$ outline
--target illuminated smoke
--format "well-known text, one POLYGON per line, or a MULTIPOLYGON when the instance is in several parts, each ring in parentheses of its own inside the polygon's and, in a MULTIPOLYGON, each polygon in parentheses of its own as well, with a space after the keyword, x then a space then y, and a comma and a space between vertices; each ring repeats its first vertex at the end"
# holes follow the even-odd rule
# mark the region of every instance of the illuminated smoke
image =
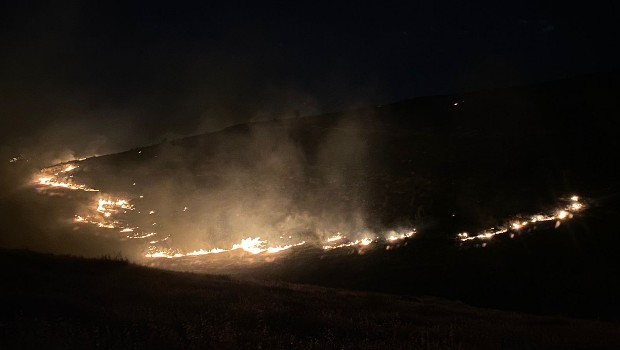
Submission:
MULTIPOLYGON (((288 235, 289 241, 284 244, 272 242, 257 236, 246 237, 228 247, 210 247, 189 251, 167 246, 161 246, 162 242, 168 243, 170 235, 158 239, 159 232, 152 230, 158 223, 152 222, 148 231, 143 232, 138 225, 130 224, 131 219, 126 216, 131 212, 141 213, 132 199, 120 198, 100 193, 87 209, 87 213, 75 215, 73 221, 77 224, 90 224, 102 229, 115 230, 121 234, 119 238, 143 240, 147 238, 151 238, 144 254, 146 258, 171 258, 192 257, 238 251, 250 254, 274 254, 307 244, 306 240, 296 240, 288 235)), ((509 220, 503 225, 484 230, 474 234, 463 232, 456 234, 456 239, 462 242, 479 240, 484 241, 509 233, 511 238, 526 228, 540 222, 556 221, 556 228, 563 221, 572 219, 575 213, 585 210, 586 206, 579 196, 574 195, 568 199, 566 205, 548 213, 528 216, 520 216, 516 219, 509 220)), ((326 251, 349 247, 357 249, 371 249, 380 243, 389 250, 396 246, 391 244, 412 238, 417 233, 414 228, 400 230, 390 230, 383 232, 351 232, 344 234, 340 232, 330 235, 315 234, 326 238, 309 244, 326 251)), ((90 192, 100 192, 98 190, 74 181, 72 173, 80 166, 76 162, 44 168, 36 178, 35 185, 42 193, 54 188, 90 192)), ((157 216, 155 210, 142 210, 149 215, 157 216)), ((183 213, 188 211, 188 206, 182 206, 177 210, 183 213)), ((145 195, 140 195, 136 200, 142 199, 145 195)))

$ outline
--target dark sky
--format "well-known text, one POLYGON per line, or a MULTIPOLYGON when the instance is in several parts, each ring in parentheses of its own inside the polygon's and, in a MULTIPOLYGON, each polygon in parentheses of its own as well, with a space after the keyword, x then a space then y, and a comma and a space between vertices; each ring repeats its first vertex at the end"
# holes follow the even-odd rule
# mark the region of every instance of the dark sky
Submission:
POLYGON ((512 5, 501 2, 472 2, 420 1, 366 4, 358 1, 334 3, 288 1, 249 5, 235 1, 188 3, 177 1, 103 1, 45 2, 21 1, 0 5, 0 113, 4 156, 16 151, 63 158, 68 153, 79 156, 116 151, 169 138, 215 130, 239 122, 332 111, 362 104, 386 103, 417 96, 515 85, 586 73, 618 69, 618 6, 610 2, 595 7, 590 1, 568 8, 565 2, 519 2, 512 5))

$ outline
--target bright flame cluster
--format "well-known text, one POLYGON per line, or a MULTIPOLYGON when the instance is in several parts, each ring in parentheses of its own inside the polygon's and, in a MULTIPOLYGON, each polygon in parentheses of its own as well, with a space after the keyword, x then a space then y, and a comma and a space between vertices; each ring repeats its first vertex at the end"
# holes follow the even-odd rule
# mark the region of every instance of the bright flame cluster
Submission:
MULTIPOLYGON (((105 228, 112 229, 119 228, 121 233, 130 233, 134 231, 135 227, 129 227, 113 218, 113 216, 122 210, 125 214, 127 210, 134 210, 134 207, 125 199, 120 199, 112 200, 99 198, 96 203, 93 215, 88 215, 84 216, 80 215, 75 215, 74 220, 75 223, 80 223, 91 224, 101 228, 105 228)), ((144 234, 142 235, 127 235, 126 238, 145 238, 154 234, 144 234)))
MULTIPOLYGON (((113 199, 98 198, 94 204, 88 215, 75 215, 72 222, 83 224, 90 224, 100 228, 111 229, 119 229, 119 232, 125 234, 124 238, 131 239, 142 239, 154 236, 157 232, 149 232, 133 233, 139 227, 132 227, 118 220, 114 217, 118 214, 133 210, 135 209, 128 199, 113 199)), ((99 192, 99 190, 91 188, 84 184, 74 183, 72 172, 80 167, 73 162, 49 167, 42 169, 40 176, 36 179, 35 184, 43 189, 50 188, 61 188, 71 190, 78 190, 90 192, 99 192)), ((149 214, 154 214, 155 212, 151 210, 149 214)))
MULTIPOLYGON (((207 250, 203 249, 196 250, 188 253, 183 253, 182 251, 168 248, 161 248, 151 247, 145 257, 150 258, 174 258, 205 255, 222 253, 237 250, 241 250, 251 254, 272 253, 277 253, 288 249, 306 244, 306 241, 293 244, 274 246, 269 246, 269 242, 258 237, 250 237, 242 239, 240 243, 235 244, 229 249, 215 248, 207 250)), ((361 247, 365 247, 374 242, 383 241, 391 243, 413 237, 415 233, 414 229, 403 232, 389 231, 385 239, 367 237, 350 241, 340 233, 336 233, 335 235, 328 237, 321 247, 325 251, 339 248, 356 246, 361 247)))
POLYGON ((242 250, 251 254, 270 253, 276 253, 295 247, 303 245, 307 242, 303 241, 299 243, 281 246, 268 246, 268 240, 263 240, 259 237, 251 238, 253 237, 247 237, 249 238, 242 239, 240 243, 235 244, 229 249, 215 248, 208 250, 201 249, 186 253, 182 253, 181 251, 170 249, 157 249, 152 247, 150 252, 144 255, 148 258, 176 258, 190 256, 197 256, 222 253, 237 250, 242 250))
POLYGON ((480 240, 488 240, 498 235, 510 232, 510 238, 514 237, 515 233, 519 233, 530 225, 540 222, 555 221, 555 228, 559 227, 562 221, 572 219, 575 213, 585 209, 585 205, 580 201, 580 196, 572 195, 568 201, 569 202, 566 206, 551 213, 533 215, 526 219, 517 219, 509 221, 507 224, 497 228, 491 228, 474 235, 464 232, 457 234, 457 239, 463 242, 465 241, 480 240))
POLYGON ((117 212, 119 209, 132 210, 134 209, 133 205, 129 204, 129 201, 124 199, 118 199, 114 201, 105 199, 99 199, 98 202, 97 211, 104 214, 106 216, 111 216, 106 214, 117 212))
POLYGON ((322 246, 322 250, 329 250, 346 247, 352 247, 354 246, 365 247, 374 242, 384 241, 392 243, 413 237, 416 231, 415 229, 410 229, 403 232, 390 231, 385 234, 383 239, 377 237, 373 238, 367 236, 363 238, 354 240, 348 240, 346 237, 339 233, 327 238, 326 242, 322 246))
POLYGON ((80 166, 73 164, 67 164, 65 165, 58 165, 42 169, 40 176, 36 177, 35 183, 43 188, 62 188, 92 192, 100 191, 87 186, 88 185, 74 183, 72 179, 73 175, 69 174, 80 166))

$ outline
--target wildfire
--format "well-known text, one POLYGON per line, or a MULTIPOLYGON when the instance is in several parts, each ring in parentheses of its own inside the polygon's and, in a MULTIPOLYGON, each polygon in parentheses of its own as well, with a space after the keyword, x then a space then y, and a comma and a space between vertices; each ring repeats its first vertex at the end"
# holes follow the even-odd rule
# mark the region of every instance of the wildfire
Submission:
POLYGON ((326 250, 330 250, 339 248, 355 246, 359 246, 364 247, 362 246, 367 246, 373 242, 374 240, 370 238, 364 238, 362 239, 335 245, 323 245, 322 249, 326 250))
POLYGON ((514 232, 509 236, 513 239, 515 231, 517 233, 530 224, 533 223, 549 221, 556 221, 555 228, 559 227, 561 221, 573 218, 575 213, 585 209, 585 205, 580 202, 580 197, 575 195, 571 197, 569 203, 563 208, 555 211, 554 213, 545 215, 541 214, 534 215, 525 220, 512 220, 507 225, 497 228, 492 228, 475 235, 470 235, 466 232, 458 233, 456 238, 461 241, 480 240, 487 240, 504 233, 510 231, 514 232))
POLYGON ((415 234, 416 230, 414 229, 408 232, 400 233, 393 231, 389 232, 389 236, 385 239, 388 241, 393 242, 400 240, 407 239, 405 238, 410 238, 415 234))
POLYGON ((74 170, 79 167, 79 166, 71 164, 69 164, 62 170, 61 171, 61 172, 65 172, 64 173, 73 171, 74 170))
POLYGON ((129 201, 124 199, 117 199, 116 201, 104 199, 98 199, 98 205, 96 210, 101 213, 109 213, 118 211, 119 207, 121 209, 132 210, 134 209, 133 205, 129 204, 129 201))
POLYGON ((44 189, 47 188, 63 188, 73 190, 78 190, 90 192, 97 192, 99 190, 86 186, 88 185, 74 183, 72 179, 72 175, 68 175, 80 166, 73 164, 68 164, 63 166, 59 165, 46 168, 41 170, 42 175, 36 178, 35 183, 37 185, 44 189))
MULTIPOLYGON (((138 198, 129 199, 103 195, 95 199, 82 214, 74 216, 73 221, 78 224, 90 224, 103 229, 116 229, 122 235, 119 239, 145 239, 151 237, 145 258, 173 258, 197 256, 237 251, 253 254, 274 254, 306 244, 306 241, 290 242, 274 242, 254 236, 247 237, 227 248, 217 247, 203 248, 188 252, 174 248, 156 246, 171 238, 169 232, 164 239, 151 230, 140 232, 139 227, 130 225, 127 221, 131 218, 123 215, 136 209, 132 201, 139 203, 138 198)), ((512 237, 537 223, 555 221, 555 228, 563 221, 572 219, 576 213, 583 210, 587 207, 578 195, 563 199, 567 204, 550 212, 528 216, 517 216, 500 226, 484 230, 474 234, 463 232, 456 234, 457 240, 462 242, 478 240, 484 241, 506 233, 512 237)), ((409 228, 405 230, 380 232, 362 232, 343 234, 339 232, 314 242, 321 250, 328 251, 340 248, 351 247, 361 250, 382 245, 389 249, 399 246, 398 242, 412 238, 416 233, 416 229, 409 228)), ((34 182, 40 189, 55 188, 93 192, 100 191, 74 181, 73 174, 81 166, 75 162, 52 166, 41 170, 34 182)), ((138 208, 142 211, 136 210, 137 214, 141 213, 158 216, 160 208, 138 208)), ((182 211, 187 212, 189 207, 183 206, 182 211)), ((158 227, 156 222, 151 223, 152 228, 158 227)), ((144 194, 140 194, 139 199, 145 198, 144 194)))
POLYGON ((337 234, 328 238, 327 241, 328 242, 338 241, 343 239, 345 237, 338 233, 337 234))
POLYGON ((218 248, 214 248, 210 250, 204 250, 202 249, 191 252, 186 254, 186 256, 195 256, 202 255, 213 254, 222 253, 228 251, 228 250, 218 248))
POLYGON ((240 244, 237 244, 233 245, 232 250, 241 249, 245 251, 249 252, 253 254, 257 254, 263 251, 265 251, 260 247, 263 246, 267 241, 260 240, 260 236, 255 238, 247 238, 242 240, 240 244))
POLYGON ((152 247, 150 251, 144 256, 148 258, 176 258, 190 256, 197 256, 230 252, 239 249, 252 254, 269 253, 276 253, 295 247, 303 245, 307 242, 303 241, 299 243, 281 246, 268 246, 268 241, 259 239, 261 237, 249 238, 242 239, 240 243, 234 244, 230 249, 214 248, 209 250, 201 249, 186 253, 182 253, 181 251, 169 249, 170 248, 159 249, 152 247))
POLYGON ((387 232, 383 235, 384 239, 378 238, 371 238, 367 236, 361 239, 351 240, 347 240, 347 238, 339 233, 328 238, 326 242, 322 246, 322 250, 331 250, 339 248, 359 246, 360 247, 364 247, 369 245, 374 242, 380 242, 393 243, 413 237, 417 231, 414 227, 413 229, 409 229, 402 232, 398 232, 393 230, 387 232), (342 243, 335 244, 332 242, 340 242, 342 243))
MULTIPOLYGON (((160 248, 152 247, 144 256, 148 258, 174 258, 192 256, 197 256, 222 253, 237 250, 241 250, 251 254, 258 254, 265 253, 270 254, 277 253, 306 244, 306 240, 293 244, 270 246, 270 242, 259 237, 250 237, 242 239, 240 243, 233 244, 230 249, 217 248, 196 250, 185 254, 181 251, 168 248, 160 248)), ((349 242, 346 237, 340 233, 336 234, 327 238, 321 249, 328 251, 333 249, 356 246, 362 248, 381 240, 376 238, 365 237, 361 239, 357 239, 349 242), (333 242, 343 242, 338 244, 333 244, 333 242)), ((385 241, 390 243, 412 237, 415 233, 415 229, 411 229, 403 232, 389 231, 386 235, 385 241)))

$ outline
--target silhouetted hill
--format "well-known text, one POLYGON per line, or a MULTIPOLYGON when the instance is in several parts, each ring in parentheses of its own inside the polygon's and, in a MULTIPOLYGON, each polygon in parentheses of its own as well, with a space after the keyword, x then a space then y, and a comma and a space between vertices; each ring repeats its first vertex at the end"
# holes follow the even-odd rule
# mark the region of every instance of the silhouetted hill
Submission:
MULTIPOLYGON (((614 122, 619 111, 620 77, 617 73, 586 76, 529 86, 448 96, 424 97, 393 104, 324 115, 238 125, 219 131, 134 149, 125 152, 83 160, 72 174, 74 180, 99 189, 105 194, 133 198, 136 206, 155 213, 159 247, 189 251, 204 247, 228 247, 242 237, 259 236, 270 239, 292 237, 304 241, 327 233, 373 231, 405 227, 416 227, 419 233, 396 250, 375 249, 360 254, 355 248, 324 252, 315 246, 296 248, 269 263, 262 258, 235 257, 223 266, 212 264, 214 257, 142 260, 145 251, 136 242, 130 259, 170 269, 232 273, 264 279, 412 295, 435 295, 485 307, 618 320, 620 313, 618 305, 620 262, 615 250, 620 244, 616 221, 620 177, 615 158, 620 143, 614 122), (511 240, 502 236, 490 241, 484 249, 458 245, 454 234, 464 231, 474 232, 499 225, 515 215, 556 208, 558 198, 576 193, 588 200, 588 210, 560 228, 542 227, 511 240)), ((37 227, 33 208, 30 196, 22 208, 3 211, 4 230, 33 232, 58 220, 48 213, 37 227)), ((56 210, 66 198, 78 201, 83 193, 45 199, 56 210)), ((93 245, 109 242, 97 235, 93 245)), ((80 206, 73 203, 68 218, 80 206)))
POLYGON ((20 348, 79 348, 92 347, 122 349, 130 348, 171 349, 203 348, 338 349, 343 347, 361 349, 408 349, 412 348, 441 349, 503 349, 526 348, 549 349, 613 349, 620 341, 620 333, 616 324, 556 317, 543 317, 475 308, 461 304, 427 297, 415 298, 356 292, 291 284, 250 282, 221 277, 172 272, 145 268, 115 259, 90 260, 3 250, 0 255, 2 287, 0 291, 2 312, 0 316, 0 345, 3 349, 20 348))

